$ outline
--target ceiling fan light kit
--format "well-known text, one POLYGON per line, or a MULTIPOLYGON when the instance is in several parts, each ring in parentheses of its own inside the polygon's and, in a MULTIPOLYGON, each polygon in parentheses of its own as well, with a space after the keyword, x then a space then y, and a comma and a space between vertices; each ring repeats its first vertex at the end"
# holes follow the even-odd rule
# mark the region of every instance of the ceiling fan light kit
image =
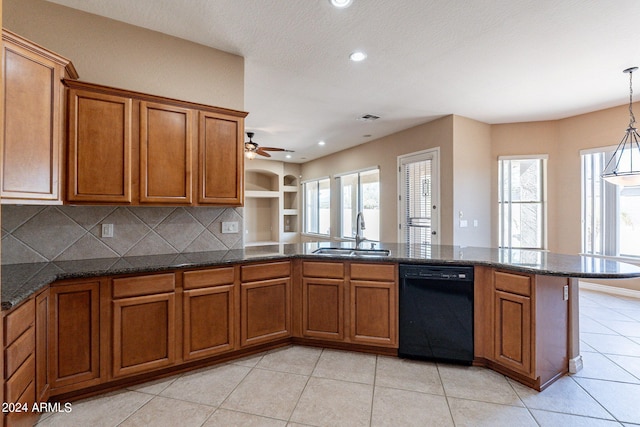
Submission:
POLYGON ((629 109, 630 121, 623 137, 612 156, 607 163, 601 177, 612 184, 620 186, 636 186, 640 185, 640 137, 635 126, 635 117, 632 110, 632 98, 633 94, 632 79, 633 72, 637 71, 639 67, 632 67, 624 70, 624 73, 629 73, 629 85, 630 89, 629 102, 629 109))
POLYGON ((246 132, 247 136, 249 137, 249 141, 245 142, 244 149, 246 159, 253 160, 258 155, 265 157, 272 157, 267 151, 292 152, 294 151, 281 148, 271 147, 262 147, 257 143, 252 140, 253 136, 255 135, 254 132, 246 132))

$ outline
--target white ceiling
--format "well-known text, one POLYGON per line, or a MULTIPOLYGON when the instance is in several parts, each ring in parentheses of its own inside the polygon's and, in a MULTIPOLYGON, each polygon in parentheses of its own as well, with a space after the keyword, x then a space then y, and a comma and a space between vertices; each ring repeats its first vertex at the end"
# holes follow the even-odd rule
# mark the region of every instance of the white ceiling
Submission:
MULTIPOLYGON (((245 110, 249 112, 245 128, 256 132, 255 140, 263 146, 277 146, 295 150, 292 161, 302 162, 353 146, 453 113, 491 124, 556 119, 623 104, 628 101, 628 76, 621 70, 640 64, 640 1, 634 0, 355 0, 348 9, 334 9, 327 0, 49 0, 49 1, 179 37, 245 57, 245 110), (348 55, 359 48, 369 56, 363 63, 349 62, 348 55), (373 123, 356 120, 366 113, 382 117, 373 123), (317 146, 319 140, 327 141, 324 147, 317 146)), ((277 153, 273 158, 283 160, 283 154, 277 153)))

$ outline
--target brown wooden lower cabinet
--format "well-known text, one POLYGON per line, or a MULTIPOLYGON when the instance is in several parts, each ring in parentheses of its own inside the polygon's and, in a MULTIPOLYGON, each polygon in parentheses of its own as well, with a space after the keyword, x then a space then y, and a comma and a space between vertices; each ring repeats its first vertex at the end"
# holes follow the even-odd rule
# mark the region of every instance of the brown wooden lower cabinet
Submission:
MULTIPOLYGON (((296 321, 296 342, 325 345, 392 354, 398 343, 397 264, 388 263, 290 260, 217 267, 191 271, 56 282, 15 309, 4 313, 5 401, 34 402, 45 400, 50 396, 64 398, 151 378, 155 371, 167 373, 221 360, 287 343, 296 321)), ((486 267, 475 267, 475 362, 503 373, 531 387, 540 389, 567 372, 568 303, 563 297, 567 278, 505 272, 486 267)), ((14 425, 20 425, 21 419, 13 414, 14 425)))
POLYGON ((475 323, 474 327, 475 345, 475 356, 477 361, 509 376, 528 386, 539 390, 544 388, 556 379, 568 372, 568 302, 563 295, 570 282, 568 278, 501 271, 483 267, 475 267, 475 323))
POLYGON ((98 279, 93 281, 55 284, 50 289, 49 362, 49 382, 51 389, 61 389, 68 391, 79 389, 99 384, 103 379, 101 375, 100 340, 100 293, 101 283, 98 279))
POLYGON ((344 290, 345 288, 344 279, 338 279, 307 277, 303 277, 302 282, 302 330, 303 336, 329 340, 344 341, 344 290))
POLYGON ((234 350, 238 315, 236 303, 237 299, 236 292, 237 288, 234 283, 235 267, 224 267, 220 268, 185 272, 183 282, 184 289, 183 298, 183 356, 185 360, 192 360, 210 356, 234 350))
POLYGON ((494 322, 495 338, 495 349, 494 356, 496 361, 505 366, 521 372, 526 375, 531 375, 531 298, 501 291, 495 291, 495 318, 494 322))
POLYGON ((267 342, 291 336, 291 262, 280 262, 241 266, 241 301, 240 305, 241 313, 240 323, 241 327, 241 346, 248 346, 267 342))
POLYGON ((363 263, 351 263, 350 269, 350 340, 357 343, 397 348, 398 342, 398 288, 397 284, 398 270, 397 264, 363 263))
POLYGON ((112 328, 113 332, 112 345, 112 374, 114 378, 145 372, 173 365, 176 361, 176 327, 175 292, 161 292, 173 290, 175 286, 175 275, 171 273, 118 279, 113 280, 113 296, 128 296, 114 299, 112 303, 113 315, 112 328), (135 295, 147 293, 160 290, 160 293, 148 295, 135 295))
POLYGON ((301 280, 302 292, 302 336, 340 342, 345 340, 345 294, 346 290, 345 273, 345 262, 302 261, 302 276, 301 280))
POLYGON ((393 264, 363 263, 334 261, 330 262, 302 261, 302 335, 305 337, 340 342, 396 348, 398 341, 397 318, 398 314, 397 299, 397 267, 393 264))
POLYGON ((364 344, 396 347, 398 337, 397 323, 398 311, 396 299, 397 289, 395 282, 382 282, 351 280, 350 285, 351 294, 350 301, 351 326, 350 333, 351 341, 364 344))
POLYGON ((31 298, 7 314, 3 318, 4 326, 3 352, 4 356, 4 368, 3 402, 13 405, 10 409, 10 413, 4 414, 4 426, 32 426, 37 420, 39 414, 31 412, 31 408, 36 401, 36 359, 35 355, 36 335, 35 312, 35 298, 31 298), (28 411, 22 411, 25 407, 28 411), (16 408, 20 408, 19 412, 16 408))

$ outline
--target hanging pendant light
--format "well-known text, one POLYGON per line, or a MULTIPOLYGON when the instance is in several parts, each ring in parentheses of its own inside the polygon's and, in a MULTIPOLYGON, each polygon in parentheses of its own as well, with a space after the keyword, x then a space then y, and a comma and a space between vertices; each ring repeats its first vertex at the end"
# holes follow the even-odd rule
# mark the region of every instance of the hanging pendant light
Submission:
POLYGON ((601 176, 605 180, 615 185, 624 186, 636 186, 640 185, 640 137, 635 126, 635 118, 632 109, 632 98, 633 94, 632 79, 632 75, 639 67, 633 67, 624 70, 624 72, 629 74, 630 87, 629 106, 630 122, 624 136, 606 166, 601 176))

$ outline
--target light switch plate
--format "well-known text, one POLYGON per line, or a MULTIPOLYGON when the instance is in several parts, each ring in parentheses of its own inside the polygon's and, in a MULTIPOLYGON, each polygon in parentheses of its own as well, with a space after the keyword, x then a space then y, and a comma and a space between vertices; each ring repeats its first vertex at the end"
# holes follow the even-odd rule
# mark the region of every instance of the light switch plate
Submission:
POLYGON ((460 228, 466 228, 468 225, 468 221, 466 220, 460 220, 459 223, 460 228))
POLYGON ((232 221, 230 222, 222 222, 222 227, 221 231, 223 234, 238 233, 239 231, 239 223, 236 221, 232 221))

